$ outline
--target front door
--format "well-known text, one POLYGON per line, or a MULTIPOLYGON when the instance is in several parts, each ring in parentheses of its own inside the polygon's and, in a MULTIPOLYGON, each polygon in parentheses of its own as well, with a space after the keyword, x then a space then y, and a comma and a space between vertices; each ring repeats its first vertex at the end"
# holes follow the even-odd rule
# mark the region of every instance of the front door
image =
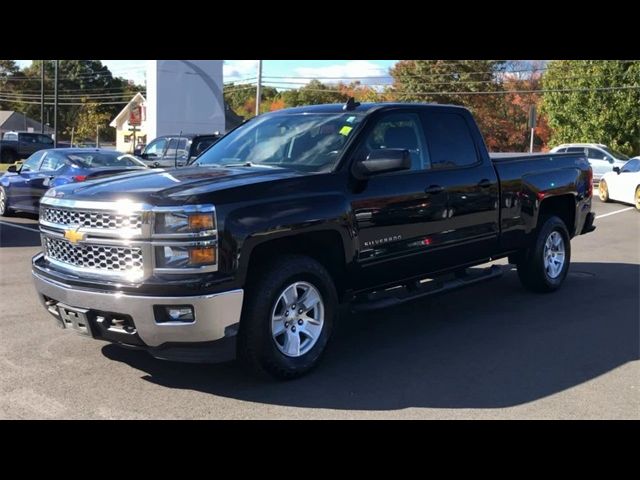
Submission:
POLYGON ((388 148, 401 148, 409 151, 412 159, 411 170, 374 176, 363 182, 355 182, 351 202, 355 218, 359 251, 358 256, 359 266, 356 281, 357 288, 365 288, 418 275, 425 271, 424 254, 426 247, 442 244, 448 223, 447 196, 446 189, 439 185, 438 173, 429 171, 429 157, 419 114, 406 112, 399 113, 390 112, 383 115, 367 128, 362 141, 356 150, 354 161, 363 160, 375 149, 388 148))
POLYGON ((588 161, 592 167, 594 178, 599 180, 603 175, 611 171, 613 167, 614 161, 610 156, 599 150, 594 148, 587 148, 587 153, 588 161))
POLYGON ((34 207, 32 196, 32 191, 33 187, 32 182, 36 182, 40 174, 40 164, 45 152, 39 151, 30 156, 23 164, 17 176, 12 178, 11 189, 11 204, 17 209, 32 211, 34 207))

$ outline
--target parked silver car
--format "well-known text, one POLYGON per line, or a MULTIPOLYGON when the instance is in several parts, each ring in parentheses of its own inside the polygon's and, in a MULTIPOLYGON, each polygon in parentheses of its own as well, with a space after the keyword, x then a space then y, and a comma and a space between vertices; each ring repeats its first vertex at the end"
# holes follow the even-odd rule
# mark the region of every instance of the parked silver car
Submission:
POLYGON ((617 167, 622 168, 629 159, 629 157, 621 153, 611 150, 606 145, 591 143, 573 143, 569 144, 563 144, 551 149, 551 153, 584 153, 587 157, 589 162, 592 167, 594 182, 598 183, 601 177, 605 174, 612 171, 612 167, 617 167))

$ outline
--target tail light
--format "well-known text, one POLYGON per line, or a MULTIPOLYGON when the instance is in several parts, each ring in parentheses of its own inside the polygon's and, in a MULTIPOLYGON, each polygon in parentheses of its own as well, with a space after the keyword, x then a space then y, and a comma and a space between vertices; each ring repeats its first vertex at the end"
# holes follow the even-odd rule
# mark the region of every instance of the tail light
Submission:
POLYGON ((76 175, 72 177, 75 182, 82 182, 86 180, 87 178, 87 176, 85 175, 76 175))
POLYGON ((591 165, 588 170, 587 179, 588 185, 587 190, 587 194, 590 198, 593 194, 593 171, 591 165))

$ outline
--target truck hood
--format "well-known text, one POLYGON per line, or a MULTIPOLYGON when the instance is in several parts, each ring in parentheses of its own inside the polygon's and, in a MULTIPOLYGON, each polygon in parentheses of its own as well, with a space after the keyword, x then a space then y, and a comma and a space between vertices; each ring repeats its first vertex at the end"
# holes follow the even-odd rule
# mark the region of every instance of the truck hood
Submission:
POLYGON ((200 166, 174 169, 156 169, 127 174, 123 174, 113 177, 65 185, 51 190, 46 195, 69 199, 78 199, 100 201, 111 201, 125 198, 135 201, 157 205, 181 203, 190 197, 201 195, 244 185, 305 175, 294 170, 256 166, 248 167, 214 167, 200 166))

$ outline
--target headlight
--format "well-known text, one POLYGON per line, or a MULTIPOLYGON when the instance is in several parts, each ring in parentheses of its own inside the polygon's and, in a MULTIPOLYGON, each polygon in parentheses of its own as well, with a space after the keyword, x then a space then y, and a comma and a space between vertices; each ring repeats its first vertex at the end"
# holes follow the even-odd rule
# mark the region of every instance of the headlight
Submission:
POLYGON ((216 247, 207 245, 205 246, 166 246, 156 247, 156 266, 160 268, 181 268, 196 267, 208 265, 212 265, 216 263, 216 247))
POLYGON ((168 234, 195 233, 212 230, 216 229, 215 222, 213 213, 194 213, 173 212, 158 214, 156 224, 156 233, 168 234))

